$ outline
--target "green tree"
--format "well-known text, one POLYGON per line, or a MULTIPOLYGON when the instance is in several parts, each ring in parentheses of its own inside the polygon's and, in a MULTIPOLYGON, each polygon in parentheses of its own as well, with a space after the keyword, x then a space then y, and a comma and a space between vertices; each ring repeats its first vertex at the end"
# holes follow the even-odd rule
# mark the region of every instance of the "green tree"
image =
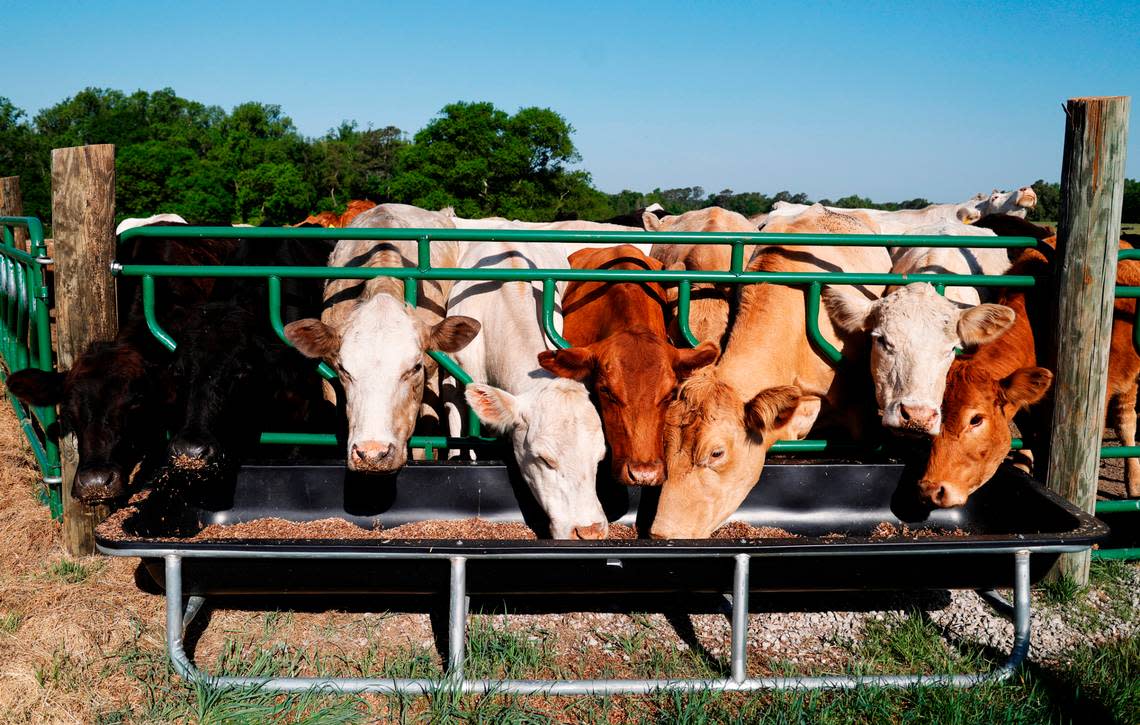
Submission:
POLYGON ((47 153, 33 126, 27 122, 25 112, 15 107, 6 97, 0 97, 0 176, 19 176, 21 180, 21 191, 25 214, 46 218, 50 212, 50 177, 47 153))
POLYGON ((1122 218, 1122 222, 1128 224, 1140 224, 1140 181, 1136 180, 1126 179, 1124 184, 1122 218))
POLYGON ((1037 205, 1029 212, 1028 217, 1029 221, 1047 221, 1057 223, 1060 212, 1060 183, 1052 183, 1039 179, 1031 185, 1037 196, 1037 205))

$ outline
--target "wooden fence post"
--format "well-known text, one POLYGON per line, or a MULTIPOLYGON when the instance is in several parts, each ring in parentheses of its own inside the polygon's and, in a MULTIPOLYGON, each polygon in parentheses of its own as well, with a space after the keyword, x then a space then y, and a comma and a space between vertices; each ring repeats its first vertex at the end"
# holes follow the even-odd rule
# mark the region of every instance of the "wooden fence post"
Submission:
MULTIPOLYGON (((1089 513, 1094 512, 1099 475, 1099 457, 1104 424, 1105 400, 1123 194, 1123 185, 1130 99, 1126 97, 1071 98, 1066 104, 1066 124, 1061 186, 1061 202, 1053 283, 1054 297, 1057 301, 1052 354, 1047 360, 1055 374, 1054 399, 1047 473, 1047 486, 1089 513)), ((1086 552, 1062 556, 1053 574, 1072 578, 1083 587, 1088 581, 1090 554, 1086 552)))
MULTIPOLYGON (((91 145, 52 150, 52 224, 54 241, 56 322, 58 363, 61 369, 69 368, 80 354, 94 341, 112 339, 117 331, 116 287, 109 267, 114 257, 114 224, 115 174, 113 145, 91 145)), ((78 460, 75 436, 67 436, 60 444, 63 485, 63 539, 66 550, 72 555, 85 555, 94 552, 94 526, 108 514, 105 507, 90 507, 73 498, 71 492, 78 460)))
MULTIPOLYGON (((22 196, 18 176, 0 177, 0 216, 23 216, 22 196)), ((29 251, 27 230, 21 227, 15 227, 13 231, 17 248, 29 251)))

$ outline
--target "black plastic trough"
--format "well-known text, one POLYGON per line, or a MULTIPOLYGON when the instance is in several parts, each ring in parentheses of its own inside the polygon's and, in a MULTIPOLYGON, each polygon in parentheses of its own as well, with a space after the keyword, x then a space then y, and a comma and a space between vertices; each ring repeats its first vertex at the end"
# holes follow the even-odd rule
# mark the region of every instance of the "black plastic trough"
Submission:
MULTIPOLYGON (((1004 468, 962 508, 929 511, 915 503, 913 475, 902 464, 772 463, 733 520, 781 528, 800 536, 793 539, 668 541, 640 540, 582 541, 330 540, 234 540, 203 542, 161 540, 177 533, 175 521, 191 531, 211 523, 235 523, 270 516, 299 521, 338 517, 371 529, 424 520, 478 517, 494 521, 527 521, 541 530, 542 515, 511 469, 494 463, 415 463, 397 475, 381 479, 347 476, 343 465, 245 466, 220 502, 173 512, 164 507, 149 506, 126 522, 126 532, 142 538, 97 540, 104 553, 142 557, 154 579, 163 582, 162 556, 183 556, 183 591, 188 594, 436 592, 448 589, 448 557, 465 557, 469 593, 722 591, 733 576, 734 555, 749 554, 750 586, 753 591, 954 588, 989 589, 1014 585, 1013 553, 1032 551, 1031 578, 1036 582, 1063 551, 1086 547, 1106 536, 1107 527, 1014 469, 1004 468), (909 538, 873 539, 871 533, 880 522, 922 530, 966 532, 909 538)), ((657 499, 656 490, 605 486, 602 493, 611 520, 648 527, 657 499)))

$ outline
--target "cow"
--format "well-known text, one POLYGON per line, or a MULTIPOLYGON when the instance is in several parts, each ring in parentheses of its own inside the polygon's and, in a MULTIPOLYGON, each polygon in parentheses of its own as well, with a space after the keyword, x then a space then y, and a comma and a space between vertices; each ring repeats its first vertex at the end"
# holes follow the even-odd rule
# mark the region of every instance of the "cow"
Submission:
MULTIPOLYGON (((889 211, 876 209, 855 209, 827 207, 830 211, 851 215, 856 217, 880 234, 910 234, 914 228, 942 223, 954 223, 971 224, 987 214, 1007 214, 1024 218, 1029 210, 1036 206, 1037 196, 1032 187, 1022 187, 1018 190, 1007 192, 995 190, 988 196, 979 194, 964 202, 956 204, 933 204, 921 209, 889 211)), ((778 201, 773 206, 768 218, 783 216, 796 216, 807 209, 809 205, 778 201)))
MULTIPOLYGON (((484 229, 530 231, 607 232, 637 232, 644 231, 641 227, 627 226, 616 224, 579 220, 567 220, 551 222, 528 222, 517 220, 511 220, 501 217, 490 217, 474 219, 459 217, 454 214, 454 210, 449 207, 441 210, 440 213, 447 215, 451 224, 460 229, 484 229)), ((559 244, 559 248, 563 250, 567 256, 581 249, 614 246, 628 242, 616 242, 585 241, 581 242, 564 242, 559 244)), ((641 252, 648 253, 651 245, 633 243, 641 252)))
MULTIPOLYGON (((172 435, 168 448, 169 458, 176 466, 210 471, 233 469, 258 445, 260 432, 275 429, 315 432, 329 430, 333 425, 333 411, 322 397, 320 380, 311 362, 290 348, 273 331, 266 280, 234 278, 217 282, 207 303, 188 311, 188 320, 182 327, 174 358, 167 371, 172 389, 178 392, 171 425, 172 435)), ((287 239, 277 243, 264 240, 241 240, 228 263, 243 266, 324 266, 333 247, 331 241, 287 239)), ((286 278, 281 283, 280 319, 292 321, 320 313, 322 284, 313 280, 286 278)))
MULTIPOLYGON (((918 486, 920 498, 931 505, 944 508, 962 505, 971 493, 991 478, 1009 451, 1011 439, 1010 425, 1015 415, 1041 400, 1047 393, 1053 378, 1051 371, 1037 365, 1033 326, 1042 310, 1038 309, 1042 291, 1036 290, 1036 300, 1029 300, 1031 293, 1022 288, 1007 288, 1001 296, 1002 305, 1014 312, 1013 324, 997 338, 954 360, 949 368, 942 406, 944 422, 939 432, 933 437, 929 459, 918 486)), ((1049 268, 1044 255, 1028 249, 1009 273, 1038 275, 1043 279, 1049 268)))
MULTIPOLYGON (((708 283, 693 283, 692 287, 689 319, 690 329, 699 342, 710 341, 721 347, 729 324, 730 300, 734 293, 733 286, 708 283)), ((653 214, 644 214, 644 223, 646 230, 657 232, 757 232, 756 226, 740 214, 718 207, 711 207, 659 219, 653 214)), ((731 263, 731 249, 730 245, 708 244, 654 244, 649 255, 661 261, 665 268, 672 270, 728 271, 731 263)), ((682 342, 677 317, 677 292, 674 286, 669 291, 669 326, 671 339, 682 342)), ((744 259, 749 259, 754 249, 753 244, 744 247, 744 259)))
POLYGON ((376 206, 375 202, 364 200, 352 200, 347 203, 344 213, 339 214, 329 211, 322 212, 308 217, 303 221, 292 226, 297 227, 312 226, 330 228, 342 228, 348 226, 356 216, 376 206))
MULTIPOLYGON (((929 435, 938 434, 941 424, 941 404, 948 371, 956 349, 972 347, 996 340, 1014 322, 1011 309, 987 301, 994 295, 988 287, 950 286, 941 295, 928 283, 912 283, 901 287, 891 286, 883 297, 872 301, 841 286, 828 286, 821 294, 835 324, 851 335, 865 334, 871 337, 870 368, 883 426, 890 430, 929 435)), ((917 247, 900 249, 893 257, 891 273, 908 275, 943 274, 1001 275, 1010 266, 1007 251, 999 248, 965 248, 917 247)), ((916 228, 917 233, 941 235, 944 229, 916 228)), ((950 224, 966 231, 975 229, 955 222, 950 224)), ((986 236, 994 236, 990 229, 977 229, 986 236)))
MULTIPOLYGON (((826 310, 821 310, 819 326, 826 339, 856 361, 836 366, 823 356, 808 339, 805 328, 805 289, 782 285, 753 283, 740 290, 740 305, 722 357, 713 365, 700 369, 682 383, 666 414, 665 442, 667 475, 650 533, 654 538, 699 538, 707 536, 733 513, 760 477, 769 448, 775 441, 803 438, 824 412, 858 434, 872 403, 859 362, 865 342, 834 329, 826 310)), ((891 263, 883 247, 805 247, 788 244, 758 247, 748 266, 749 271, 788 272, 887 271, 891 263)), ((856 218, 834 213, 817 205, 798 220, 781 222, 781 231, 809 233, 870 233, 870 229, 856 218)), ((882 290, 869 286, 863 292, 874 299, 882 290)))
MULTIPOLYGON (((475 381, 466 385, 464 400, 486 426, 508 436, 522 477, 549 518, 550 535, 557 539, 604 539, 609 526, 596 492, 597 466, 606 453, 601 421, 583 382, 553 375, 538 364, 539 355, 552 347, 540 325, 542 290, 527 282, 461 281, 452 286, 447 307, 448 316, 480 321, 481 334, 456 354, 456 360, 475 381)), ((555 244, 519 244, 493 242, 466 245, 457 265, 468 269, 566 269, 566 253, 555 244)), ((461 434, 460 403, 448 411, 451 433, 461 434)))
MULTIPOLYGON (((48 372, 31 369, 13 372, 7 379, 8 390, 17 398, 34 405, 60 405, 60 431, 76 435, 78 464, 71 490, 75 498, 89 504, 115 500, 125 493, 128 480, 137 463, 158 466, 165 454, 164 424, 173 392, 161 385, 161 376, 172 356, 151 334, 145 320, 141 290, 134 277, 122 279, 119 286, 119 331, 113 340, 92 343, 66 371, 48 372)), ((122 248, 118 260, 125 263, 194 265, 224 263, 235 247, 231 240, 184 240, 176 238, 140 238, 122 248)), ((177 337, 188 318, 186 310, 205 303, 213 287, 213 280, 205 278, 160 278, 156 280, 155 315, 168 331, 177 337)), ((171 226, 183 224, 176 218, 128 220, 119 225, 119 231, 140 226, 171 226)))
POLYGON ((653 203, 645 207, 623 214, 612 217, 603 221, 603 223, 645 229, 644 214, 649 213, 660 219, 669 215, 659 203, 653 203))
MULTIPOLYGON (((479 322, 466 316, 444 317, 444 307, 450 283, 429 281, 416 282, 419 307, 412 307, 404 301, 404 281, 387 277, 379 277, 369 280, 328 280, 324 292, 324 307, 320 319, 308 318, 295 321, 285 327, 285 336, 304 356, 325 361, 337 371, 348 421, 346 460, 350 470, 368 473, 394 473, 406 463, 408 442, 413 432, 438 433, 438 364, 427 354, 433 351, 454 353, 470 343, 479 332, 479 322)), ((330 267, 416 267, 417 259, 416 242, 340 240, 328 260, 330 267)), ((349 227, 366 228, 455 228, 448 215, 401 204, 382 204, 358 215, 349 227)), ((458 258, 458 243, 432 243, 431 264, 437 267, 453 267, 458 258)))
MULTIPOLYGON (((1052 374, 1036 365, 1034 338, 1047 321, 1048 291, 1025 292, 1010 289, 1005 295, 1024 307, 1028 298, 1028 312, 1009 331, 971 356, 955 362, 949 373, 943 406, 946 423, 941 434, 935 437, 927 467, 919 486, 920 496, 931 505, 945 508, 960 505, 993 475, 1009 448, 1009 423, 1019 409, 1034 403, 1046 394, 1052 374)), ((1136 406, 1140 360, 1133 342, 1135 299, 1117 299, 1114 305, 1105 402, 1106 424, 1114 426, 1123 446, 1136 445, 1136 406)), ((1043 239, 1040 251, 1027 249, 1009 273, 1034 274, 1045 277, 1055 245, 1055 236, 1043 239)), ((1140 497, 1140 461, 1132 457, 1126 460, 1125 480, 1128 497, 1140 497)), ((1121 261, 1117 268, 1117 283, 1123 285, 1140 285, 1140 261, 1121 261)), ((1121 240, 1120 249, 1131 248, 1125 240, 1121 240)), ((1032 418, 1028 420, 1030 430, 1034 429, 1032 418)))
MULTIPOLYGON (((671 401, 676 384, 697 369, 714 361, 719 352, 714 343, 705 342, 695 349, 677 349, 667 339, 664 318, 664 291, 658 283, 571 281, 562 299, 564 323, 563 336, 574 347, 539 352, 539 365, 558 376, 589 383, 600 410, 614 478, 627 485, 661 485, 665 475, 663 434, 665 409, 671 401)), ((616 247, 581 250, 568 257, 573 269, 620 270, 661 270, 661 261, 647 257, 630 244, 616 247)))

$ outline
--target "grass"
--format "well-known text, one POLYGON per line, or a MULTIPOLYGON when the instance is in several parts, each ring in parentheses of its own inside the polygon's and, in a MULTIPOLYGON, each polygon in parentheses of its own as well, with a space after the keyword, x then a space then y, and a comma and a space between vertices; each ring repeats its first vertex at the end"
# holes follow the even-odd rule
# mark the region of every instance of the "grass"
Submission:
POLYGON ((7 635, 13 635, 18 631, 23 620, 23 615, 15 611, 0 614, 0 634, 7 635))
POLYGON ((1082 587, 1070 575, 1063 574, 1058 577, 1048 579, 1041 584, 1040 589, 1046 601, 1051 604, 1062 605, 1072 603, 1082 591, 1082 587))
POLYGON ((49 568, 49 572, 52 576, 61 581, 68 584, 79 584, 84 582, 101 568, 99 565, 87 565, 73 560, 63 559, 54 564, 49 568))

